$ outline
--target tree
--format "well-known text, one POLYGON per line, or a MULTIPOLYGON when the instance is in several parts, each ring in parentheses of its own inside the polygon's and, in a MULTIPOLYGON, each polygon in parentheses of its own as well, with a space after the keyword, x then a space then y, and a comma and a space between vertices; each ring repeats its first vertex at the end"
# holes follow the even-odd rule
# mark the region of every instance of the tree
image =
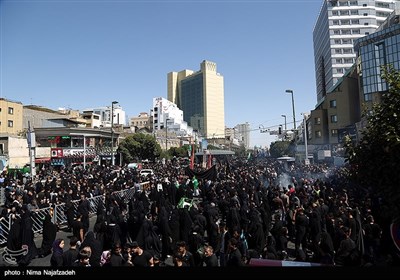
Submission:
POLYGON ((139 159, 148 159, 153 161, 160 156, 161 152, 161 148, 159 144, 155 140, 154 136, 140 133, 136 133, 127 137, 123 140, 121 142, 118 148, 118 152, 122 154, 124 163, 127 163, 135 161, 139 159))
POLYGON ((270 154, 271 156, 276 158, 281 157, 285 155, 289 155, 289 150, 290 152, 289 146, 290 148, 290 142, 288 141, 277 141, 270 144, 270 154))
POLYGON ((391 210, 391 217, 396 218, 400 212, 400 191, 399 187, 400 177, 400 165, 398 164, 400 156, 400 73, 389 66, 381 67, 382 73, 382 78, 388 83, 389 91, 382 94, 381 103, 373 105, 371 113, 365 113, 363 117, 367 118, 367 127, 362 133, 360 144, 353 143, 349 137, 346 138, 346 157, 352 168, 352 177, 363 186, 368 187, 374 196, 380 198, 383 203, 391 210))

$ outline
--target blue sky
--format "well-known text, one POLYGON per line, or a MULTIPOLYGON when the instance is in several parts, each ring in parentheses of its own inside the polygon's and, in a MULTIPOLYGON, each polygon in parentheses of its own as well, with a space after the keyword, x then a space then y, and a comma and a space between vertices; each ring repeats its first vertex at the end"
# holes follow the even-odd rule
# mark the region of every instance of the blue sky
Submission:
POLYGON ((217 71, 224 76, 225 100, 225 122, 228 128, 247 121, 254 130, 251 134, 251 145, 265 145, 273 139, 257 129, 261 126, 274 129, 285 121, 281 114, 287 115, 288 127, 292 127, 292 107, 290 94, 285 94, 285 89, 292 89, 294 93, 297 124, 301 119, 301 113, 314 109, 316 102, 312 31, 322 4, 323 0, 277 1, 217 1, 213 0, 157 1, 73 1, 35 1, 4 0, 0 2, 1 30, 1 51, 0 96, 27 104, 40 105, 54 109, 64 107, 81 110, 89 107, 106 106, 116 99, 130 117, 150 111, 153 97, 167 97, 167 72, 188 69, 198 71, 203 60, 209 60, 217 63, 217 71))

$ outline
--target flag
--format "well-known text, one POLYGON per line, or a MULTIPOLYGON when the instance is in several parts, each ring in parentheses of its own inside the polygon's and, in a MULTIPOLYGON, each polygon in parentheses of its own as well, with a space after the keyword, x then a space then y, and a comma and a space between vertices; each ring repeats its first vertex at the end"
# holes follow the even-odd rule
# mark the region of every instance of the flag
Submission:
POLYGON ((207 169, 211 168, 212 164, 212 155, 211 154, 208 156, 207 169))
POLYGON ((193 169, 194 167, 194 163, 195 151, 194 146, 192 149, 191 147, 191 152, 190 165, 190 169, 194 170, 193 169))

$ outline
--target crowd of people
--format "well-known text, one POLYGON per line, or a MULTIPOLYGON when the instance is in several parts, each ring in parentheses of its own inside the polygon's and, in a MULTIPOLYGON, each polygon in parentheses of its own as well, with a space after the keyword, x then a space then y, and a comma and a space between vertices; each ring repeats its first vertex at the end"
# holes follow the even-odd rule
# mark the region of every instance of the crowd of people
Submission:
MULTIPOLYGON (((347 182, 343 173, 345 169, 330 170, 325 164, 300 165, 283 163, 274 159, 264 158, 256 160, 234 159, 217 162, 215 178, 200 178, 187 174, 177 159, 163 163, 145 163, 146 167, 154 170, 154 174, 143 179, 136 169, 95 165, 85 168, 63 168, 56 170, 52 167, 42 168, 33 182, 27 177, 10 178, 3 173, 1 187, 6 189, 6 201, 1 213, 1 218, 12 221, 6 245, 8 249, 16 251, 24 247, 28 249, 28 254, 19 257, 17 265, 26 266, 35 258, 51 255, 49 266, 56 267, 83 266, 131 266, 142 267, 153 266, 226 267, 251 265, 251 259, 289 260, 336 266, 362 266, 395 265, 398 258, 385 234, 385 227, 374 220, 384 208, 367 190, 347 182), (43 219, 42 243, 39 248, 35 245, 31 216, 41 209, 61 203, 65 204, 66 225, 53 224, 49 213, 43 219), (97 207, 96 222, 90 226, 89 211, 91 206, 88 199, 99 196, 103 198, 97 207), (73 235, 67 240, 57 238, 57 233, 61 225, 73 235), (129 198, 117 196, 115 192, 134 188, 135 194, 129 198), (139 183, 149 181, 148 188, 140 188, 139 183), (180 203, 183 198, 192 202, 187 205, 180 203), (76 208, 74 201, 79 201, 76 208)), ((202 171, 198 165, 195 170, 202 171)))

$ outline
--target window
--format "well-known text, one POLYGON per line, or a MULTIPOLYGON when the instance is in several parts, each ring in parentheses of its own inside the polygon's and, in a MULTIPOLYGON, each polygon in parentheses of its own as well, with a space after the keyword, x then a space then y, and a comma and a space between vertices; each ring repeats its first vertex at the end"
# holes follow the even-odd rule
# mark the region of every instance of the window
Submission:
POLYGON ((342 15, 349 15, 349 10, 344 10, 339 13, 342 15))
POLYGON ((338 20, 334 20, 333 23, 333 25, 339 25, 339 21, 338 20))
POLYGON ((336 44, 341 44, 341 40, 339 39, 335 39, 334 42, 336 44))
POLYGON ((363 4, 363 7, 367 7, 367 4, 363 4))
POLYGON ((352 10, 351 13, 351 15, 358 15, 358 10, 352 10))
POLYGON ((336 59, 336 63, 341 64, 342 63, 342 59, 340 58, 341 59, 336 59))
POLYGON ((13 121, 12 120, 8 120, 8 127, 13 127, 13 121))
POLYGON ((342 30, 342 34, 345 35, 350 35, 351 34, 351 30, 342 30))
POLYGON ((337 136, 338 134, 338 130, 336 129, 332 129, 331 132, 331 136, 337 136))
POLYGON ((356 1, 350 1, 350 6, 357 6, 358 4, 358 2, 356 1))
POLYGON ((337 123, 337 115, 331 115, 331 123, 337 123))
POLYGON ((8 114, 11 114, 12 115, 14 111, 13 108, 14 107, 8 107, 8 114))
POLYGON ((348 64, 352 64, 353 63, 353 59, 351 58, 345 58, 344 61, 344 63, 348 64))
POLYGON ((369 32, 365 32, 365 35, 369 35, 370 33, 369 32))
POLYGON ((334 35, 340 35, 340 30, 334 30, 334 35))
POLYGON ((368 13, 364 13, 363 16, 368 16, 368 13))
POLYGON ((343 68, 337 68, 336 71, 338 73, 343 73, 343 68))
POLYGON ((353 49, 349 48, 345 48, 347 49, 343 49, 343 53, 346 54, 348 54, 353 53, 353 49))
POLYGON ((360 34, 360 30, 358 29, 353 29, 352 32, 352 34, 360 34))
POLYGON ((367 26, 370 24, 367 22, 365 22, 364 25, 367 26))
POLYGON ((342 40, 343 44, 352 44, 352 40, 350 39, 344 39, 342 40))
POLYGON ((321 123, 321 118, 317 117, 314 119, 316 125, 320 125, 321 123))
POLYGON ((359 24, 359 20, 357 19, 353 20, 350 22, 353 24, 359 24))
POLYGON ((322 135, 321 131, 315 131, 315 138, 321 138, 322 136, 322 135))
POLYGON ((350 23, 350 21, 348 20, 341 20, 341 25, 349 25, 350 23))
POLYGON ((330 108, 336 108, 337 104, 336 106, 336 100, 331 100, 330 103, 330 108))
POLYGON ((337 54, 341 54, 341 52, 342 54, 341 49, 335 49, 335 53, 337 54))
POLYGON ((332 15, 334 16, 338 16, 338 11, 332 11, 332 15))

